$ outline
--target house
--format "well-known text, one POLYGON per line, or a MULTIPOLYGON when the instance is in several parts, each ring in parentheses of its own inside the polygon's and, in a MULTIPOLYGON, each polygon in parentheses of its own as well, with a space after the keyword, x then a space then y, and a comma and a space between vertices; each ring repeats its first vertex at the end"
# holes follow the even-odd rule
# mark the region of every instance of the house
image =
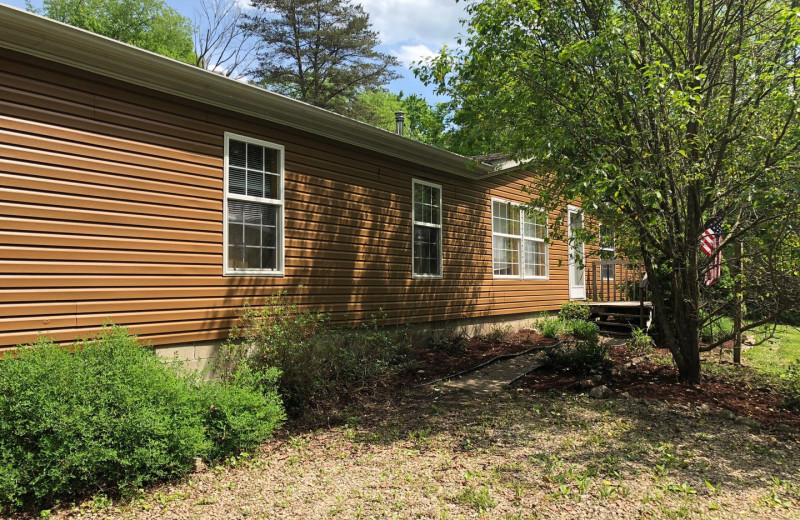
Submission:
MULTIPOLYGON (((204 358, 227 333, 244 303, 256 304, 284 289, 297 302, 329 312, 335 321, 353 322, 384 314, 386 323, 416 323, 460 320, 464 323, 509 322, 558 308, 564 300, 586 298, 582 268, 568 262, 568 244, 544 241, 554 215, 520 213, 518 204, 530 200, 522 188, 536 182, 536 176, 514 164, 505 169, 468 159, 236 81, 10 7, 0 6, 0 349, 33 341, 40 332, 62 342, 85 336, 108 321, 125 325, 163 351, 177 351, 187 359, 204 358)), ((570 205, 571 225, 582 225, 580 212, 570 205)))

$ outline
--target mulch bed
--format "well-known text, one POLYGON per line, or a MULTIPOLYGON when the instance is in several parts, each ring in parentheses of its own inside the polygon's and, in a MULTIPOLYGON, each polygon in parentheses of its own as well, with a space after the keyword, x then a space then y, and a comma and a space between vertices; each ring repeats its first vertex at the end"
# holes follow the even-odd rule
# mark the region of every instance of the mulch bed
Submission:
MULTIPOLYGON (((676 404, 700 406, 704 404, 714 408, 728 410, 736 415, 751 418, 767 425, 785 424, 800 430, 800 416, 781 407, 781 395, 775 389, 767 387, 756 387, 710 375, 704 375, 702 384, 694 385, 678 382, 676 369, 671 364, 660 364, 653 361, 653 357, 646 356, 638 362, 625 346, 614 346, 608 353, 615 371, 612 377, 607 369, 602 382, 617 394, 626 392, 632 397, 650 400, 660 400, 676 404)), ((574 370, 544 367, 524 377, 517 386, 537 392, 581 392, 578 382, 587 378, 574 370)), ((669 356, 669 351, 657 349, 656 353, 662 357, 669 356)))

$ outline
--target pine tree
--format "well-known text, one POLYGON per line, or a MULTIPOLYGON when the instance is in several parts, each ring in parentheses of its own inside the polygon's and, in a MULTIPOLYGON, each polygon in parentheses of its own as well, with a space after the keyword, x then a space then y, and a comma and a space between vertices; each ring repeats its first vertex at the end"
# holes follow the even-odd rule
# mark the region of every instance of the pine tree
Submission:
POLYGON ((375 49, 380 43, 379 34, 373 30, 368 15, 359 4, 351 4, 349 0, 252 0, 256 13, 248 15, 244 27, 263 39, 263 48, 258 57, 258 64, 251 72, 255 81, 263 87, 326 109, 341 112, 362 90, 379 87, 399 77, 393 68, 399 65, 398 59, 375 49))

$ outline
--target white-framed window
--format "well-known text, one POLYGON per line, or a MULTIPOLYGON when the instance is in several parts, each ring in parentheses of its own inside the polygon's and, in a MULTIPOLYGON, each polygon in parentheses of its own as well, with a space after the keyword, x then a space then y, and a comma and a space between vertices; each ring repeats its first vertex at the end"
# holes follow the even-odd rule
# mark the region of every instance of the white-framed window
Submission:
MULTIPOLYGON (((613 261, 615 258, 615 243, 613 231, 610 227, 601 224, 599 228, 599 237, 598 248, 599 256, 601 261, 613 261)), ((613 281, 615 278, 615 267, 612 263, 611 265, 601 265, 601 280, 609 280, 613 281)))
POLYGON ((412 183, 412 277, 417 278, 442 278, 442 190, 440 185, 414 179, 412 183))
POLYGON ((223 258, 225 275, 284 275, 284 146, 226 132, 224 152, 224 224, 223 233, 224 247, 223 258))
POLYGON ((548 277, 547 243, 547 216, 543 210, 535 209, 526 211, 521 205, 497 199, 492 199, 492 239, 493 277, 502 278, 544 279, 548 277))

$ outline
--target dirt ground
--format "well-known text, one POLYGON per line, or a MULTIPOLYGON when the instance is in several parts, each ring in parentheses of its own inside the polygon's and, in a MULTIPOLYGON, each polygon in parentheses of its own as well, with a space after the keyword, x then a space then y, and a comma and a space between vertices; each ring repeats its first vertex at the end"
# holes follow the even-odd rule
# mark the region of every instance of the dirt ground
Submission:
POLYGON ((800 435, 797 418, 777 411, 772 392, 750 388, 745 396, 726 387, 730 382, 709 380, 698 387, 678 386, 668 368, 644 359, 630 365, 635 357, 622 350, 611 351, 619 374, 607 380, 616 397, 605 400, 591 399, 572 384, 579 379, 566 372, 535 371, 516 387, 487 396, 420 383, 502 353, 524 350, 532 345, 522 342, 490 344, 492 354, 485 355, 487 343, 473 342, 460 353, 432 353, 426 364, 404 371, 389 390, 354 400, 325 426, 294 423, 259 450, 217 467, 205 469, 180 481, 142 491, 120 502, 102 496, 52 513, 52 518, 245 518, 308 519, 324 518, 541 519, 664 519, 687 518, 752 519, 800 519, 800 435), (755 410, 765 407, 783 418, 773 421, 755 410), (750 405, 732 413, 734 394, 750 405))

